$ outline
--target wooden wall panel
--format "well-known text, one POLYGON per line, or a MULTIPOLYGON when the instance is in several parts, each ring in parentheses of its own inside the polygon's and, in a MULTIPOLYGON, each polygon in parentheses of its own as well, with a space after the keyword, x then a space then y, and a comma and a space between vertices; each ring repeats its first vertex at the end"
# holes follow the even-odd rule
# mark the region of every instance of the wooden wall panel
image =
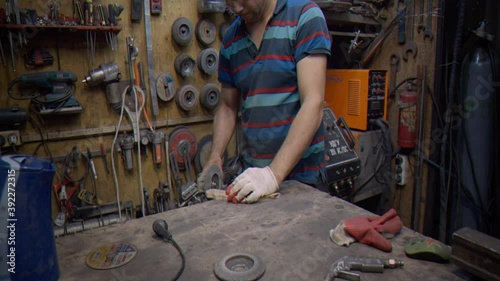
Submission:
MULTIPOLYGON (((434 37, 431 41, 427 37, 424 41, 424 32, 417 33, 417 26, 419 19, 421 5, 425 5, 425 16, 429 14, 427 6, 427 0, 415 0, 415 13, 407 15, 409 17, 414 17, 414 40, 417 45, 417 54, 415 58, 410 53, 408 61, 402 60, 403 45, 397 44, 397 26, 385 41, 379 51, 374 57, 371 63, 368 67, 375 69, 390 69, 390 58, 393 53, 400 57, 400 70, 397 74, 396 85, 408 78, 417 77, 417 70, 419 66, 427 66, 426 83, 429 89, 433 89, 435 70, 437 23, 439 12, 437 8, 438 2, 437 0, 432 1, 433 6, 431 15, 432 17, 432 29, 434 37)), ((395 189, 395 206, 405 225, 411 226, 413 194, 414 185, 415 154, 411 152, 409 172, 407 179, 407 183, 404 187, 395 189)), ((420 120, 424 125, 424 143, 423 147, 417 149, 422 151, 424 156, 428 156, 430 148, 436 146, 431 143, 432 100, 429 90, 426 90, 426 103, 424 106, 424 120, 420 120)), ((388 120, 391 126, 391 135, 396 148, 397 142, 399 111, 397 100, 398 95, 405 87, 401 87, 397 93, 396 98, 389 99, 388 106, 388 120)), ((425 198, 427 187, 427 166, 424 164, 422 172, 421 183, 422 189, 420 205, 420 227, 416 230, 421 229, 423 221, 423 216, 425 209, 425 198)), ((388 10, 390 14, 387 19, 392 19, 397 12, 394 6, 388 10)), ((421 89, 417 88, 418 96, 420 99, 421 89)))
MULTIPOLYGON (((104 86, 86 87, 81 81, 89 71, 101 64, 113 61, 119 65, 124 80, 130 79, 128 68, 126 38, 132 36, 139 51, 136 61, 144 64, 147 92, 147 110, 152 121, 160 125, 157 129, 167 133, 171 131, 168 120, 176 120, 174 124, 181 124, 185 120, 198 139, 211 132, 211 113, 203 109, 199 103, 196 109, 189 113, 180 112, 173 100, 166 102, 159 100, 159 114, 154 117, 149 95, 148 70, 144 21, 144 13, 141 21, 132 23, 130 19, 131 1, 118 0, 113 2, 101 0, 93 3, 106 5, 114 2, 124 7, 119 24, 122 28, 117 37, 118 50, 112 51, 102 34, 97 34, 98 43, 95 52, 95 59, 93 65, 89 59, 85 32, 66 32, 54 30, 48 31, 41 28, 28 36, 28 46, 18 51, 15 62, 17 70, 13 71, 10 65, 9 47, 5 30, 1 38, 7 61, 7 67, 0 69, 0 87, 5 90, 9 82, 19 75, 27 72, 61 70, 74 72, 77 76, 75 96, 84 108, 83 112, 74 116, 43 117, 43 131, 49 133, 73 132, 71 137, 48 141, 48 146, 53 156, 64 156, 76 145, 83 153, 88 148, 93 151, 99 151, 102 142, 109 150, 114 134, 103 128, 112 128, 117 125, 119 114, 111 110, 106 100, 104 86), (54 65, 35 69, 27 69, 22 62, 22 53, 33 47, 44 47, 54 56, 54 65), (74 132, 82 132, 81 136, 74 132), (96 132, 88 136, 91 131, 96 132)), ((218 84, 216 74, 209 77, 202 76, 198 69, 193 77, 183 79, 176 74, 174 68, 175 57, 182 52, 186 52, 195 59, 202 48, 195 38, 186 46, 181 48, 172 40, 171 29, 172 23, 181 16, 188 18, 195 27, 200 18, 207 17, 213 20, 218 27, 226 19, 220 14, 201 15, 197 11, 197 0, 178 1, 174 0, 163 0, 163 10, 160 16, 151 16, 152 43, 155 75, 166 72, 173 76, 176 89, 184 83, 190 83, 200 90, 205 83, 210 82, 218 84)), ((134 150, 134 170, 130 173, 125 171, 121 158, 115 155, 121 201, 133 200, 134 205, 140 204, 140 195, 138 178, 136 150, 134 150)), ((166 172, 165 161, 158 169, 154 165, 150 148, 142 159, 143 185, 148 189, 150 196, 159 182, 166 180, 166 172)), ((115 201, 115 190, 112 174, 106 174, 101 156, 94 158, 98 176, 97 183, 98 196, 102 203, 115 201)), ((40 144, 37 130, 28 122, 21 130, 21 136, 30 141, 19 147, 19 153, 32 154, 40 144)), ((18 5, 22 8, 36 9, 40 16, 47 12, 46 1, 37 1, 20 0, 18 5)), ((27 109, 29 101, 16 101, 3 94, 0 98, 1 107, 9 107, 15 104, 27 109)), ((71 1, 61 1, 60 12, 70 17, 73 13, 71 1)), ((42 146, 37 149, 37 156, 49 157, 42 146)), ((218 33, 216 41, 210 46, 218 50, 220 42, 218 33)), ((122 128, 126 128, 131 122, 124 116, 122 128)), ((234 141, 228 148, 230 155, 234 155, 234 141)), ((86 182, 87 189, 92 190, 90 176, 86 182)), ((54 215, 59 210, 54 206, 54 215)))

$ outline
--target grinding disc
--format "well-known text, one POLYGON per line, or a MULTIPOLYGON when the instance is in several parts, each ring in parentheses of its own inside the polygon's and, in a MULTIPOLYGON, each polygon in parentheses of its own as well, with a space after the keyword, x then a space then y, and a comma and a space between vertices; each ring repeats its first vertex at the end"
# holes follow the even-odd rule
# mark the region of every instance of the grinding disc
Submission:
POLYGON ((196 63, 194 59, 192 57, 185 53, 180 53, 176 58, 174 64, 175 71, 182 77, 184 78, 192 76, 194 74, 196 67, 196 63))
POLYGON ((95 269, 111 269, 119 267, 126 264, 132 260, 137 254, 137 249, 134 245, 127 243, 110 243, 112 244, 103 245, 96 248, 90 251, 86 258, 86 263, 88 267, 95 269))
POLYGON ((208 46, 214 42, 217 36, 217 29, 215 24, 211 20, 207 19, 202 19, 197 22, 195 33, 198 40, 202 45, 207 46, 208 46))
POLYGON ((184 17, 179 17, 181 18, 176 19, 173 24, 172 27, 172 38, 173 36, 175 42, 180 45, 186 45, 192 40, 193 36, 193 27, 192 23, 188 19, 184 17))
POLYGON ((196 106, 198 101, 198 93, 197 89, 193 86, 189 84, 185 84, 178 88, 178 89, 175 96, 176 96, 176 103, 178 107, 184 111, 189 111, 193 110, 196 106))
POLYGON ((194 159, 195 166, 197 173, 201 173, 205 165, 209 158, 213 138, 214 137, 210 134, 204 136, 198 141, 198 145, 197 152, 194 159))
POLYGON ((211 111, 215 109, 219 103, 220 99, 220 91, 218 86, 212 83, 207 83, 201 88, 200 93, 200 102, 203 107, 209 111, 211 111))
POLYGON ((175 92, 175 88, 173 79, 169 74, 165 73, 162 73, 158 75, 156 82, 156 88, 158 96, 161 100, 166 101, 170 101, 174 96, 175 92))
POLYGON ((265 272, 265 266, 261 259, 257 256, 250 253, 239 252, 227 255, 214 265, 214 272, 217 277, 221 280, 226 281, 252 281, 257 280, 262 277, 265 272))
POLYGON ((184 126, 177 126, 170 132, 169 137, 169 142, 168 147, 169 153, 174 153, 180 169, 184 169, 185 165, 184 155, 187 153, 189 161, 192 161, 197 151, 197 142, 196 138, 194 134, 191 130, 184 126))
MULTIPOLYGON (((194 159, 195 168, 198 173, 201 173, 210 156, 211 149, 213 138, 214 137, 210 134, 206 134, 208 135, 203 136, 198 142, 197 152, 194 159)), ((222 159, 224 163, 228 157, 228 153, 225 149, 222 159)))
POLYGON ((219 59, 217 50, 213 48, 208 48, 199 52, 197 59, 198 68, 205 74, 210 75, 214 73, 218 70, 218 59, 219 59))
POLYGON ((222 189, 224 188, 222 171, 220 169, 217 165, 210 165, 206 171, 204 175, 205 180, 200 188, 204 191, 206 191, 210 189, 222 189))

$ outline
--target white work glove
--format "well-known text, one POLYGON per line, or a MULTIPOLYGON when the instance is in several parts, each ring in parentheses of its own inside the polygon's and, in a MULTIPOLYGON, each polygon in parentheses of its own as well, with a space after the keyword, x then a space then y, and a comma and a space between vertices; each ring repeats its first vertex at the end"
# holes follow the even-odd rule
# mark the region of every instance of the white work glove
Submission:
POLYGON ((230 184, 226 190, 226 194, 228 195, 228 202, 239 203, 239 202, 248 203, 254 203, 261 197, 275 193, 279 188, 279 186, 272 170, 267 166, 263 168, 248 168, 242 173, 230 184))

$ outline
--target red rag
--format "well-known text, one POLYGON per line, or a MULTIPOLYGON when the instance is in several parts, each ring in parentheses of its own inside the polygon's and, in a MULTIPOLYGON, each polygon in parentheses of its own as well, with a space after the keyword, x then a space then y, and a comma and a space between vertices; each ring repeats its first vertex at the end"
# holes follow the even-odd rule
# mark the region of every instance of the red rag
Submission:
POLYGON ((392 251, 392 244, 380 233, 389 233, 394 235, 400 232, 403 225, 401 220, 394 209, 391 209, 382 216, 358 217, 349 218, 344 220, 345 230, 354 238, 361 243, 375 247, 381 250, 389 252, 392 251))

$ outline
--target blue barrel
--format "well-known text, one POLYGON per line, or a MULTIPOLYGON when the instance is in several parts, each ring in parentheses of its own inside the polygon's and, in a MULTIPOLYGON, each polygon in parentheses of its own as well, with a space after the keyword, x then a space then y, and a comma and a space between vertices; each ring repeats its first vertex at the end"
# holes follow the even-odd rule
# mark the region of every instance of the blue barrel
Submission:
POLYGON ((0 280, 25 281, 54 281, 59 279, 59 267, 52 224, 51 205, 51 197, 52 183, 55 172, 55 164, 51 162, 29 155, 5 155, 0 157, 0 249, 1 253, 0 260, 0 280))

